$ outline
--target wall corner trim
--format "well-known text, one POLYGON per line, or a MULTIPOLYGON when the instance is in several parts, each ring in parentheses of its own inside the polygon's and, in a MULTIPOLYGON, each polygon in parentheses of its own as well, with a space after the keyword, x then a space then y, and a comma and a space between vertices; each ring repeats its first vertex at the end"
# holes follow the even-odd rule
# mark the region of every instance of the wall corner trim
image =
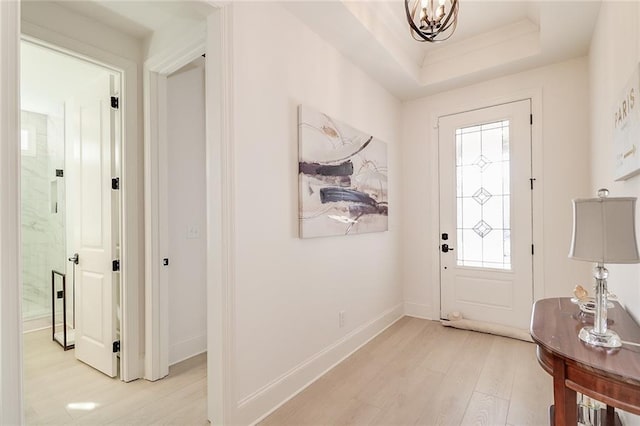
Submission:
POLYGON ((0 189, 0 375, 0 424, 23 424, 22 346, 20 228, 20 150, 19 146, 20 112, 19 86, 20 74, 20 2, 0 2, 0 44, 2 51, 0 58, 0 175, 2 182, 0 189))

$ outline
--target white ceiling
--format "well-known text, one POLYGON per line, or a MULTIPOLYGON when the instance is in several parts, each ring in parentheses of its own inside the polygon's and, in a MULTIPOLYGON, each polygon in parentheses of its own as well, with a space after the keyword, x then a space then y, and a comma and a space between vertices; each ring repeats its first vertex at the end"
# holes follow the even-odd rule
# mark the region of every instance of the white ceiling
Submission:
POLYGON ((283 4, 317 33, 352 60, 395 95, 402 99, 410 99, 445 90, 587 54, 600 6, 599 0, 541 1, 519 0, 496 1, 490 0, 460 0, 458 26, 453 36, 445 42, 433 44, 417 42, 411 37, 405 15, 403 0, 385 1, 337 1, 284 2, 283 4))
POLYGON ((177 20, 194 21, 201 20, 211 13, 211 5, 201 1, 173 0, 104 0, 100 1, 90 0, 62 0, 54 2, 61 6, 88 17, 101 22, 115 29, 139 39, 144 39, 156 31, 177 20))
MULTIPOLYGON (((416 42, 410 35, 406 21, 403 0, 361 0, 357 1, 331 0, 304 1, 286 0, 280 3, 305 23, 321 37, 331 44, 400 99, 410 99, 544 65, 587 54, 600 6, 600 0, 503 0, 460 0, 459 21, 455 34, 448 40, 437 44, 416 42)), ((124 0, 60 0, 59 4, 137 38, 145 39, 152 33, 177 20, 192 21, 202 19, 211 11, 211 5, 204 1, 124 0)))

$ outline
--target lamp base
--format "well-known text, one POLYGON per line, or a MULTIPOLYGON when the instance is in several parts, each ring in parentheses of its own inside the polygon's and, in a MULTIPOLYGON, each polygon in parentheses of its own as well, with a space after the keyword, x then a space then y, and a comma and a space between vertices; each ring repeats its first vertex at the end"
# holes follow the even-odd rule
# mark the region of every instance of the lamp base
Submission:
POLYGON ((583 327, 579 333, 579 338, 583 341, 591 345, 605 347, 610 348, 614 348, 621 347, 622 345, 619 335, 615 332, 611 330, 607 330, 603 333, 596 333, 593 327, 583 327))

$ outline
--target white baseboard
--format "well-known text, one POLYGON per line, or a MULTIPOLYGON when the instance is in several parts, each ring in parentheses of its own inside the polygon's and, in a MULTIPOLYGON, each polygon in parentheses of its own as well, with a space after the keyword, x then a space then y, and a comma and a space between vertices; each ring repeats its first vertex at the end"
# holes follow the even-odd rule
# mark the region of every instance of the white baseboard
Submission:
POLYGON ((190 338, 174 344, 169 347, 169 364, 170 366, 207 351, 207 337, 205 333, 203 335, 190 338))
POLYGON ((39 331, 44 329, 51 328, 51 315, 49 314, 47 315, 43 315, 26 319, 23 322, 23 333, 39 331))
POLYGON ((301 363, 263 387, 238 402, 234 417, 233 424, 248 424, 253 425, 260 421, 314 382, 319 378, 398 320, 403 317, 403 305, 399 304, 384 312, 376 318, 354 330, 333 344, 301 363))
POLYGON ((438 315, 433 312, 432 306, 408 302, 404 302, 404 315, 424 319, 433 320, 434 316, 439 321, 438 315))

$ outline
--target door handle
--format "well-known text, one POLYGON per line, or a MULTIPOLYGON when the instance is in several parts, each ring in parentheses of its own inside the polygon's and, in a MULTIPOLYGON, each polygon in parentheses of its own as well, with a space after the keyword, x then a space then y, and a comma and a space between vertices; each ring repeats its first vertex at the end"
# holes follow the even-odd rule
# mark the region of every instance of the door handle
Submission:
POLYGON ((77 253, 75 253, 72 257, 68 258, 68 260, 76 265, 79 263, 79 254, 77 253))
POLYGON ((445 253, 449 252, 454 250, 455 249, 451 247, 450 248, 448 244, 442 244, 441 247, 442 252, 445 253))

